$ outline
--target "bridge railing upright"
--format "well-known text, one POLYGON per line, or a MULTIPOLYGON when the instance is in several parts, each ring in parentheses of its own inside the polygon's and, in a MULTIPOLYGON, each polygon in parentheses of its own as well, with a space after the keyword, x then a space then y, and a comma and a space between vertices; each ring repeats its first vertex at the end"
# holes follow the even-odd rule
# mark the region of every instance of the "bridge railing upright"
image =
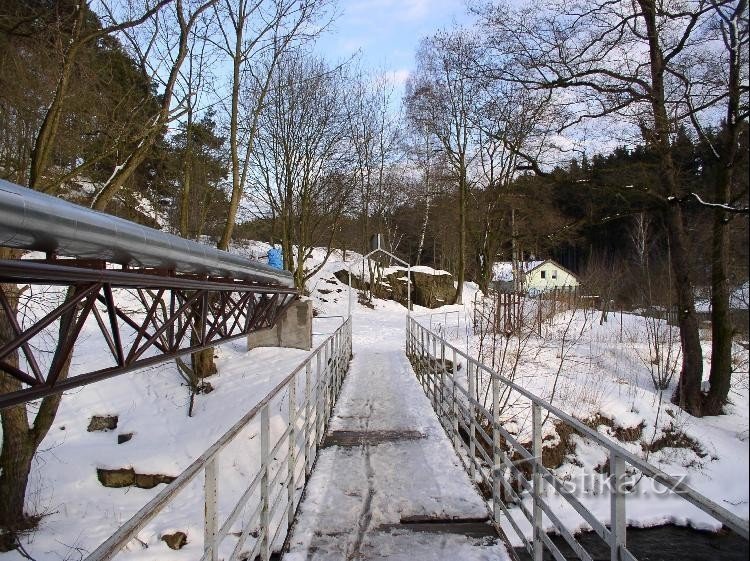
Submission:
POLYGON ((554 490, 609 547, 611 561, 636 561, 626 544, 626 498, 638 482, 637 473, 658 483, 665 492, 682 498, 747 540, 749 536, 748 522, 691 488, 682 480, 672 476, 640 458, 586 424, 526 390, 478 361, 411 317, 407 317, 406 336, 406 351, 416 374, 438 417, 474 480, 479 482, 491 499, 495 524, 511 529, 533 560, 542 561, 545 547, 559 561, 567 558, 544 531, 543 514, 573 551, 576 559, 592 561, 592 557, 563 521, 555 501, 548 500, 548 490, 554 490), (542 464, 543 430, 543 415, 604 448, 608 454, 609 524, 605 525, 577 496, 577 491, 542 464), (500 413, 511 391, 531 409, 531 442, 505 429, 500 413), (477 384, 479 379, 489 380, 492 404, 488 410, 478 399, 477 384), (464 374, 458 375, 459 362, 467 365, 464 374))
POLYGON ((87 557, 85 561, 102 561, 114 558, 138 537, 139 533, 162 512, 170 511, 179 495, 190 495, 191 482, 203 474, 202 492, 203 512, 192 512, 192 516, 203 519, 203 547, 201 561, 256 559, 268 561, 273 553, 279 551, 295 518, 295 513, 314 463, 345 376, 351 356, 352 325, 350 317, 300 364, 187 468, 87 557), (253 439, 250 430, 260 432, 259 458, 260 465, 257 471, 248 475, 242 491, 221 496, 226 465, 221 463, 221 454, 232 444, 246 446, 240 435, 253 439), (283 426, 279 427, 278 418, 283 419, 283 426))

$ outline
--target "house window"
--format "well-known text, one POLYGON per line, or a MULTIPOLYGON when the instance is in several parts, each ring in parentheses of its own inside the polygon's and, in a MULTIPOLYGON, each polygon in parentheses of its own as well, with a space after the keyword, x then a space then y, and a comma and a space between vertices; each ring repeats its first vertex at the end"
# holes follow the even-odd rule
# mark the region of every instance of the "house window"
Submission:
POLYGON ((541 273, 541 278, 544 279, 546 278, 546 271, 542 270, 541 273))
POLYGON ((557 279, 557 270, 553 270, 552 273, 552 279, 557 279))

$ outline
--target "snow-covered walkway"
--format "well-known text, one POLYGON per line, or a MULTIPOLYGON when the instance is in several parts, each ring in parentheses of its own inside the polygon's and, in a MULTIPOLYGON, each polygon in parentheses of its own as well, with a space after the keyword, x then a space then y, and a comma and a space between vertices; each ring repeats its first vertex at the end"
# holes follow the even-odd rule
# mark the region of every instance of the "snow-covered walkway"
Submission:
POLYGON ((501 541, 487 536, 489 526, 475 522, 486 518, 488 513, 480 496, 470 481, 421 388, 403 351, 404 322, 393 323, 399 316, 364 310, 354 317, 354 357, 328 430, 327 437, 308 485, 290 541, 290 551, 283 556, 284 561, 340 560, 361 559, 424 561, 429 560, 496 560, 509 558, 501 541), (475 523, 440 525, 413 524, 432 520, 455 520, 475 523))

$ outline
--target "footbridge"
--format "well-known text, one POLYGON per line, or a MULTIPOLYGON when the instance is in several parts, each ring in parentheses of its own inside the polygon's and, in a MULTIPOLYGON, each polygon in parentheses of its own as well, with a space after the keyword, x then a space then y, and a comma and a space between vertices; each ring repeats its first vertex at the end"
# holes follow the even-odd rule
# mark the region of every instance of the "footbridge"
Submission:
MULTIPOLYGON (((87 561, 115 559, 287 560, 411 560, 571 559, 625 561, 639 558, 628 537, 628 498, 643 480, 655 481, 673 501, 682 501, 735 534, 746 549, 749 532, 747 521, 593 429, 483 365, 411 313, 379 317, 376 311, 357 309, 317 340, 313 349, 263 396, 258 396, 237 421, 169 483, 153 493, 96 549, 87 553, 87 561), (605 451, 609 461, 598 475, 607 485, 594 505, 544 464, 543 418, 551 418, 605 451), (526 403, 531 425, 528 439, 511 430, 499 413, 510 396, 526 403), (185 523, 179 552, 151 538, 177 518, 185 523), (478 399, 480 383, 491 393, 490 407, 478 399), (588 530, 595 541, 582 539, 580 530, 588 530), (238 457, 248 461, 238 468, 238 457)), ((0 397, 0 406, 7 407, 97 381, 239 337, 274 324, 297 294, 289 275, 264 266, 0 182, 0 246, 42 252, 40 259, 7 260, 0 263, 0 302, 8 325, 0 349, 0 368, 14 378, 17 387, 0 397), (64 365, 73 352, 86 319, 97 324, 112 364, 66 378, 64 365), (57 301, 43 317, 24 322, 16 307, 18 284, 58 287, 57 301), (37 356, 33 338, 52 325, 60 326, 51 359, 37 356), (113 295, 124 288, 136 294, 126 310, 113 295)))

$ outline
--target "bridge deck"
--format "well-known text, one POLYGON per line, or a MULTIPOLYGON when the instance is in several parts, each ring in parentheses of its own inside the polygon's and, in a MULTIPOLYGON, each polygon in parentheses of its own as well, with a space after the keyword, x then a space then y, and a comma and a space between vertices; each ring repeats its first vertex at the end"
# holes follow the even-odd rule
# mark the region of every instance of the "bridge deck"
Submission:
POLYGON ((366 319, 354 317, 354 359, 330 424, 328 433, 307 489, 290 542, 290 551, 283 556, 284 561, 363 559, 420 561, 450 559, 473 560, 508 559, 505 547, 493 534, 491 526, 486 521, 488 514, 482 499, 470 481, 421 388, 403 351, 403 321, 396 324, 378 323, 378 312, 372 311, 366 319))

